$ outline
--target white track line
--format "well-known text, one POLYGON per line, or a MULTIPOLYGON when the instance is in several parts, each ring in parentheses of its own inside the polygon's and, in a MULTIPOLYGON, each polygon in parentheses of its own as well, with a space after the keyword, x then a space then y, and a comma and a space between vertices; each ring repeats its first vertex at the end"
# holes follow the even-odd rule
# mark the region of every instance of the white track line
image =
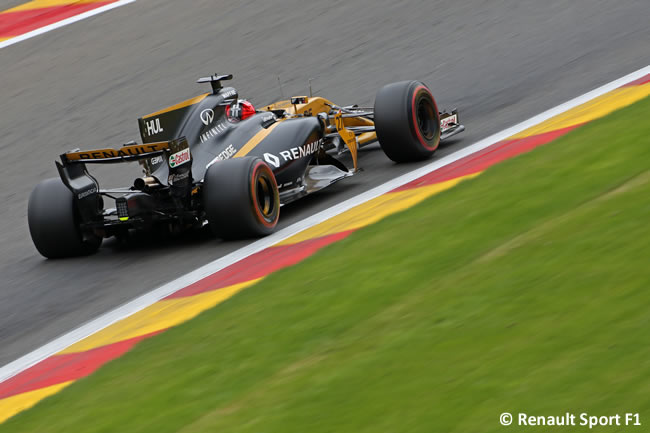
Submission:
POLYGON ((0 368, 0 383, 46 358, 115 323, 149 306, 167 296, 195 282, 262 250, 267 248, 299 232, 309 228, 433 171, 486 148, 498 142, 591 100, 650 73, 650 65, 580 96, 451 154, 354 197, 318 213, 203 266, 139 297, 79 327, 24 356, 0 368))
POLYGON ((119 1, 85 12, 57 22, 11 38, 0 43, 0 49, 45 33, 56 29, 82 20, 104 12, 137 1, 135 0, 119 0, 119 1))

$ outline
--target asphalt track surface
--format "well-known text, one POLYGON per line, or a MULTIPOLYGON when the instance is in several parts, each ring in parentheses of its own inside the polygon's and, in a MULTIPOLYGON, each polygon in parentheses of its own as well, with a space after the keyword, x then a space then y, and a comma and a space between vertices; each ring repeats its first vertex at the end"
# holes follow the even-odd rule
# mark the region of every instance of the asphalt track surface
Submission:
MULTIPOLYGON (((295 0, 239 1, 206 1, 139 0, 131 4, 0 50, 0 162, 0 366, 7 363, 67 331, 182 274, 247 244, 243 241, 224 243, 203 233, 169 241, 134 240, 126 245, 107 240, 97 255, 83 258, 47 262, 33 248, 26 223, 27 197, 37 181, 57 175, 53 162, 60 153, 75 147, 87 148, 110 147, 138 137, 137 117, 208 90, 195 82, 195 78, 215 72, 232 73, 241 95, 260 105, 279 99, 278 76, 282 77, 284 96, 307 93, 307 79, 314 78, 313 91, 341 104, 371 104, 379 86, 398 80, 417 79, 429 84, 441 107, 459 107, 468 132, 436 153, 438 158, 648 64, 650 56, 650 6, 646 0, 524 0, 403 1, 361 0, 308 2, 295 0)), ((421 165, 395 165, 376 147, 361 154, 362 173, 335 186, 282 209, 281 228, 421 165)), ((116 170, 99 170, 99 176, 104 186, 119 186, 139 175, 138 166, 127 164, 116 170)))

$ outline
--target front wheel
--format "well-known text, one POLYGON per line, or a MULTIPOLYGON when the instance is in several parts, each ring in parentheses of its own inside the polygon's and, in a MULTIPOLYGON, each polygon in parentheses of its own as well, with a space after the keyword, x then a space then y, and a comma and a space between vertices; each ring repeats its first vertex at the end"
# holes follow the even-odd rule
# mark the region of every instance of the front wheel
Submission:
POLYGON ((28 204, 28 223, 31 236, 36 249, 46 258, 60 258, 90 254, 97 251, 103 239, 92 233, 82 233, 79 226, 79 222, 72 192, 66 187, 60 179, 53 178, 41 182, 35 187, 30 196, 28 204))
POLYGON ((205 174, 203 190, 204 209, 212 232, 223 239, 238 239, 264 236, 273 232, 279 218, 280 204, 278 188, 273 172, 268 165, 258 158, 252 157, 242 157, 217 162, 211 165, 205 174))
POLYGON ((431 156, 438 147, 440 140, 440 115, 433 95, 426 85, 417 81, 405 81, 387 85, 380 89, 376 96, 374 108, 374 118, 377 137, 383 151, 392 160, 396 162, 403 162, 423 160, 431 156))

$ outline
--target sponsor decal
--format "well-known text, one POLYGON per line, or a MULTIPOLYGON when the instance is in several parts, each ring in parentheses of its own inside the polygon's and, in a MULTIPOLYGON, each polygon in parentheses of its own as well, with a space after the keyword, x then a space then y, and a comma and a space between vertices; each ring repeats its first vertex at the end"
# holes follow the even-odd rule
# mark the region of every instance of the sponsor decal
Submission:
POLYGON ((458 122, 458 116, 455 114, 444 118, 440 120, 441 131, 445 132, 444 131, 451 128, 453 126, 455 126, 451 124, 457 124, 458 122))
POLYGON ((204 133, 200 135, 200 139, 201 143, 202 143, 209 139, 213 138, 217 136, 226 130, 228 126, 227 121, 226 123, 225 121, 220 123, 208 130, 204 133))
MULTIPOLYGON (((284 161, 284 162, 298 159, 309 156, 318 152, 324 140, 321 138, 319 140, 305 144, 301 146, 291 148, 280 152, 279 155, 284 161)), ((280 166, 280 158, 276 155, 269 153, 265 153, 263 156, 265 161, 277 168, 280 166)))
POLYGON ((157 156, 150 159, 150 163, 153 165, 159 164, 163 162, 163 157, 161 156, 157 156))
POLYGON ((155 135, 164 131, 160 123, 160 118, 156 118, 148 121, 145 121, 145 126, 147 133, 148 137, 149 136, 155 135))
POLYGON ((281 151, 280 154, 284 159, 286 161, 297 159, 308 156, 317 152, 323 142, 323 138, 318 140, 298 147, 296 147, 283 151, 281 151))
POLYGON ((206 169, 210 167, 213 164, 218 161, 221 161, 229 159, 233 156, 235 155, 236 151, 233 145, 231 144, 230 144, 211 161, 210 162, 206 167, 206 169))
POLYGON ((89 151, 75 152, 66 154, 69 160, 78 160, 95 159, 114 158, 135 156, 151 152, 159 151, 165 149, 167 145, 166 143, 158 143, 156 144, 151 144, 128 146, 124 146, 118 150, 112 149, 104 149, 93 151, 89 151))
POLYGON ((224 151, 220 152, 218 156, 217 155, 217 160, 223 160, 230 159, 236 152, 233 145, 231 144, 229 145, 228 145, 224 151))
POLYGON ((190 161, 190 152, 189 148, 177 152, 169 157, 169 166, 172 168, 179 166, 189 161, 190 161))
POLYGON ((265 161, 270 164, 277 168, 280 166, 280 161, 278 157, 274 155, 269 153, 265 153, 264 156, 265 161))
POLYGON ((91 188, 78 194, 78 199, 82 199, 92 194, 94 194, 98 192, 98 190, 96 186, 95 186, 91 188))
POLYGON ((214 118, 214 111, 211 109, 204 109, 200 114, 200 118, 203 124, 207 126, 211 124, 213 122, 214 118))
POLYGON ((175 182, 183 180, 188 178, 190 173, 190 171, 185 171, 184 173, 176 174, 170 174, 168 177, 168 182, 170 185, 175 183, 175 182))
POLYGON ((228 91, 223 93, 222 95, 224 98, 225 99, 233 98, 236 94, 236 91, 233 89, 232 89, 228 91))

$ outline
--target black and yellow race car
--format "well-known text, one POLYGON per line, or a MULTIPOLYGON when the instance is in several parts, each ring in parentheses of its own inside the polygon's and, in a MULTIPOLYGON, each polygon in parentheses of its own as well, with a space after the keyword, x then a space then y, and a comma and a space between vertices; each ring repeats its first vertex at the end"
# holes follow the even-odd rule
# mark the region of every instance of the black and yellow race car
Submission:
POLYGON ((358 169, 358 149, 377 140, 387 156, 395 162, 420 160, 432 156, 441 140, 463 131, 456 110, 440 113, 430 90, 422 82, 406 81, 387 85, 379 90, 373 107, 339 106, 321 97, 297 96, 257 109, 249 102, 240 98, 236 88, 223 86, 223 81, 232 79, 232 75, 214 75, 197 80, 211 85, 212 91, 138 119, 142 143, 129 142, 117 149, 75 150, 62 154, 56 164, 60 177, 43 181, 36 186, 29 199, 28 220, 31 236, 38 251, 45 257, 54 258, 86 254, 96 251, 104 237, 127 236, 130 230, 146 230, 162 228, 176 232, 208 225, 217 236, 226 239, 262 236, 272 233, 278 221, 281 206, 355 174, 358 169), (121 163, 138 160, 144 173, 124 188, 103 189, 86 168, 91 164, 121 163), (344 153, 351 155, 351 167, 345 166, 340 157, 344 153))

